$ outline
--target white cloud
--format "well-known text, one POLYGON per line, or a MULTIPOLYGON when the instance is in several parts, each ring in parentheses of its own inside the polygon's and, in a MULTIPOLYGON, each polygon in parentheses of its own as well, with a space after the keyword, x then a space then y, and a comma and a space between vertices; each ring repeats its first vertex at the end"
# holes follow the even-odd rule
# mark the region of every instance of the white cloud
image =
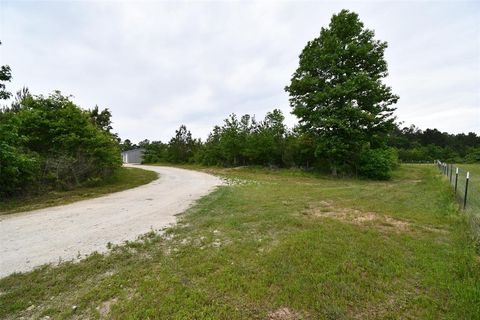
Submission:
POLYGON ((57 89, 75 96, 75 101, 84 107, 108 107, 113 111, 114 128, 122 137, 138 141, 146 138, 167 140, 181 124, 186 124, 195 135, 205 138, 213 125, 218 124, 232 112, 255 114, 259 119, 276 106, 286 113, 288 125, 293 125, 296 120, 289 113, 288 96, 283 90, 297 66, 298 56, 308 40, 318 36, 321 27, 328 25, 331 15, 345 7, 357 12, 367 27, 375 29, 378 38, 390 42, 386 54, 391 73, 387 81, 400 96, 397 112, 398 118, 407 124, 414 123, 422 128, 433 127, 452 132, 480 131, 480 26, 480 6, 473 2, 329 2, 143 2, 133 1, 111 2, 27 2, 1 1, 0 6, 0 38, 4 44, 0 47, 1 64, 8 64, 12 67, 14 79, 10 87, 13 91, 26 84, 35 93, 48 93, 57 89))

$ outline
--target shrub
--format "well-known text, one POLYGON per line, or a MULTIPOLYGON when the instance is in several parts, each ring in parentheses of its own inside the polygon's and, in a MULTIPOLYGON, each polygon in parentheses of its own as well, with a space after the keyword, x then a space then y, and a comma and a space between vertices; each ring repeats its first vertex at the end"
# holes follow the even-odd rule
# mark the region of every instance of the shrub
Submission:
MULTIPOLYGON (((109 132, 109 128, 101 126, 92 118, 91 112, 82 109, 58 92, 48 97, 38 96, 26 96, 15 110, 7 109, 0 113, 0 133, 2 137, 0 144, 0 196, 4 197, 23 193, 30 190, 32 186, 39 186, 43 189, 58 188, 70 188, 76 186, 93 178, 104 178, 111 175, 121 164, 120 151, 118 143, 114 135, 109 132)), ((102 115, 110 116, 109 112, 105 111, 102 115)), ((109 118, 104 121, 109 122, 109 118)))
POLYGON ((467 154, 465 157, 465 162, 470 163, 479 163, 480 161, 480 147, 476 148, 472 148, 468 149, 467 154))
POLYGON ((0 198, 9 196, 20 193, 28 187, 33 187, 40 174, 39 157, 35 154, 24 150, 21 146, 21 138, 17 132, 17 128, 14 124, 13 118, 8 115, 0 114, 0 135, 2 138, 0 141, 0 198))
POLYGON ((360 161, 358 171, 361 176, 372 179, 387 180, 391 178, 391 174, 393 169, 397 166, 398 162, 398 158, 396 150, 392 148, 386 148, 384 149, 370 149, 364 150, 360 156, 360 161))

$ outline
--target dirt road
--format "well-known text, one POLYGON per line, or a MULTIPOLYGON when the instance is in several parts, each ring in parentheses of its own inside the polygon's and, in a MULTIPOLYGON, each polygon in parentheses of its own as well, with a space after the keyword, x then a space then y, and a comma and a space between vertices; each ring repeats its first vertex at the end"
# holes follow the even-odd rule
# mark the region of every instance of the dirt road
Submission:
POLYGON ((170 167, 144 166, 137 167, 158 172, 160 178, 146 185, 98 198, 78 202, 67 205, 4 216, 0 216, 0 277, 16 272, 28 271, 42 264, 74 259, 80 254, 84 256, 95 251, 104 252, 108 242, 115 244, 121 243, 126 240, 133 240, 152 229, 156 230, 175 222, 175 215, 184 211, 196 200, 210 192, 223 182, 218 178, 204 173, 170 167))

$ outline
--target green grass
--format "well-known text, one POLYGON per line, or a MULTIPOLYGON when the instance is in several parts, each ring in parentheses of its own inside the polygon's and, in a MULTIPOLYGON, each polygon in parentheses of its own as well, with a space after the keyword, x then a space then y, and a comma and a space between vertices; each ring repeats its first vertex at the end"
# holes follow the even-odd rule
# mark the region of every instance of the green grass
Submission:
MULTIPOLYGON (((461 164, 457 166, 464 172, 468 171, 470 174, 469 189, 467 199, 467 204, 480 215, 480 164, 461 164)), ((465 184, 463 182, 462 186, 465 184)))
POLYGON ((468 202, 471 206, 475 207, 478 213, 480 214, 480 164, 458 164, 454 166, 459 167, 459 177, 458 186, 463 196, 464 189, 466 172, 470 172, 469 190, 467 198, 468 202))
POLYGON ((78 201, 101 196, 109 193, 121 191, 142 185, 151 182, 157 178, 158 174, 154 172, 137 168, 128 168, 122 167, 112 176, 104 180, 93 185, 80 187, 66 191, 54 191, 36 196, 10 199, 10 200, 0 202, 0 215, 33 210, 54 206, 66 204, 78 201))
POLYGON ((466 172, 470 172, 469 184, 467 198, 467 204, 465 212, 470 222, 472 229, 472 233, 476 243, 478 251, 480 252, 480 164, 458 164, 456 165, 459 169, 459 178, 457 184, 457 193, 460 201, 463 205, 464 194, 465 188, 466 172))
POLYGON ((469 234, 469 227, 464 215, 459 213, 448 185, 433 165, 404 165, 396 172, 393 181, 380 182, 324 177, 293 170, 235 169, 205 169, 232 181, 231 185, 221 187, 200 201, 180 218, 180 222, 161 235, 152 233, 138 241, 115 247, 106 255, 95 254, 79 263, 64 263, 57 267, 46 267, 24 274, 16 274, 0 280, 0 318, 40 318, 47 315, 55 319, 86 318, 131 319, 412 319, 478 319, 480 312, 480 263, 469 234))
POLYGON ((479 177, 480 175, 480 164, 476 163, 477 164, 457 164, 458 167, 466 171, 470 171, 472 177, 479 177))

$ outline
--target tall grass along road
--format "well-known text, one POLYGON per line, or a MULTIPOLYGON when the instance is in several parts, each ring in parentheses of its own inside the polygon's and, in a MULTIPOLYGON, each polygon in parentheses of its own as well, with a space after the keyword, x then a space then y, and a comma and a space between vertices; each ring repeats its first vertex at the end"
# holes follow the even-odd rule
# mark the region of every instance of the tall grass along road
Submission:
POLYGON ((105 251, 107 243, 117 244, 127 240, 132 240, 150 230, 162 228, 175 221, 175 215, 187 209, 193 201, 209 193, 213 188, 221 183, 220 179, 204 173, 175 168, 151 166, 135 166, 160 173, 160 178, 146 185, 125 191, 98 198, 77 202, 72 204, 22 213, 0 216, 0 276, 5 276, 13 272, 27 271, 42 264, 72 259, 97 251, 105 251))

